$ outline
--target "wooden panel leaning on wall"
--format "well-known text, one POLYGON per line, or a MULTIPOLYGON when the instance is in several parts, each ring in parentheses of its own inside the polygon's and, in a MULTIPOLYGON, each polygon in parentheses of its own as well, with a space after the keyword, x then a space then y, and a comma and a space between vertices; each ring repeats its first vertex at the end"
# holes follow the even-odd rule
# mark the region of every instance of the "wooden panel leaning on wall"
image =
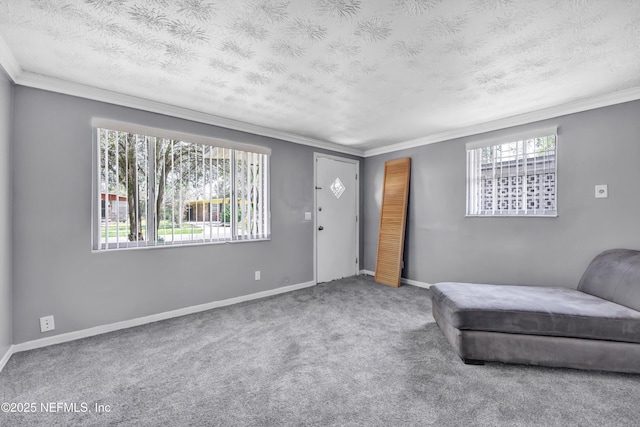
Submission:
POLYGON ((378 248, 376 268, 374 280, 379 283, 396 287, 400 287, 406 222, 410 175, 410 158, 403 158, 385 162, 385 166, 382 203, 381 210, 378 248))

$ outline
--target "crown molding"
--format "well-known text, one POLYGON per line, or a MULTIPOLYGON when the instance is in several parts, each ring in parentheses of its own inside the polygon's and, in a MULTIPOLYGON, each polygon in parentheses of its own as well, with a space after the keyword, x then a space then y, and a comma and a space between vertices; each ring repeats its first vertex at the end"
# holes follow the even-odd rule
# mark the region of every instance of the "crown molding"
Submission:
POLYGON ((38 74, 26 72, 21 72, 13 80, 18 85, 50 91, 108 103, 189 120, 258 135, 342 153, 362 157, 365 152, 361 149, 342 145, 290 133, 210 114, 129 95, 38 74))
POLYGON ((22 71, 20 66, 1 35, 0 36, 0 71, 4 70, 7 76, 15 83, 18 77, 22 71))
POLYGON ((623 103, 640 99, 640 86, 629 89, 623 90, 608 94, 568 103, 502 119, 444 132, 372 149, 365 149, 364 158, 398 151, 450 140, 523 125, 571 114, 623 103))
POLYGON ((46 76, 22 71, 18 63, 0 35, 0 66, 15 84, 79 97, 147 111, 272 138, 332 151, 366 158, 431 144, 537 122, 562 116, 632 101, 640 99, 640 87, 633 88, 543 109, 532 112, 483 123, 375 148, 366 149, 366 144, 359 147, 352 147, 286 132, 172 105, 46 76))

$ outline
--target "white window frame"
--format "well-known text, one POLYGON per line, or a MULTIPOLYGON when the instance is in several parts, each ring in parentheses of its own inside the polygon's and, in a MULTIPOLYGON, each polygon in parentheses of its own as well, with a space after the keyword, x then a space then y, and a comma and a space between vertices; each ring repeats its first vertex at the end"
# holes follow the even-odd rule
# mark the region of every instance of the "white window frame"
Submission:
MULTIPOLYGON (((466 217, 558 217, 558 136, 557 127, 547 127, 549 128, 538 129, 515 133, 496 138, 471 142, 466 144, 467 159, 466 212, 466 217), (554 200, 553 205, 556 209, 532 209, 528 207, 527 198, 527 177, 538 173, 530 173, 527 169, 527 161, 523 161, 524 169, 518 173, 522 175, 522 209, 498 209, 497 196, 498 185, 497 180, 504 177, 496 175, 497 168, 494 164, 492 183, 494 198, 491 210, 482 210, 481 203, 482 199, 480 195, 482 176, 480 158, 481 149, 489 147, 496 148, 505 144, 517 143, 524 151, 518 151, 517 159, 526 159, 526 145, 526 141, 547 136, 555 136, 553 167, 544 173, 554 173, 554 200)), ((506 174, 507 178, 512 176, 506 174)))
MULTIPOLYGON (((226 243, 263 241, 271 239, 270 178, 270 164, 271 148, 199 135, 146 126, 109 119, 99 118, 93 118, 90 125, 93 129, 92 158, 92 252, 110 252, 116 250, 147 249, 217 244, 226 243), (145 241, 110 243, 101 241, 101 231, 102 205, 100 183, 100 155, 98 133, 100 129, 175 140, 200 145, 207 145, 230 150, 230 157, 231 169, 229 178, 231 187, 230 205, 231 238, 189 240, 184 242, 171 242, 145 241), (265 197, 266 206, 265 219, 265 232, 259 236, 249 236, 238 233, 238 204, 237 183, 236 168, 237 160, 236 156, 240 152, 264 155, 264 165, 266 185, 261 196, 265 197)), ((151 180, 155 179, 155 174, 148 174, 151 180)), ((156 240, 154 236, 148 234, 148 238, 156 240)), ((154 160, 150 155, 149 164, 154 160)), ((109 202, 107 193, 105 204, 109 202)), ((151 207, 154 212, 156 207, 151 207)), ((155 184, 148 187, 155 187, 155 184)))

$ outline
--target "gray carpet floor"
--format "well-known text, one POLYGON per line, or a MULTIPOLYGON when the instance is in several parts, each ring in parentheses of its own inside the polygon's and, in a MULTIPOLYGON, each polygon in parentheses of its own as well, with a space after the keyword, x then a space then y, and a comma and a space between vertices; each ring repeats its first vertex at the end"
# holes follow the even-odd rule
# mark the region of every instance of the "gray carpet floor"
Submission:
POLYGON ((499 364, 465 366, 452 350, 431 316, 428 290, 407 286, 397 289, 373 283, 371 277, 359 276, 284 294, 36 350, 14 354, 0 375, 0 402, 37 403, 38 413, 0 413, 1 426, 108 425, 158 426, 217 425, 225 426, 336 425, 359 426, 501 426, 636 426, 640 417, 640 375, 632 375, 499 364), (78 412, 40 413, 40 403, 76 403, 78 412), (110 412, 95 412, 95 405, 109 405, 110 412), (82 412, 84 402, 89 411, 82 412))

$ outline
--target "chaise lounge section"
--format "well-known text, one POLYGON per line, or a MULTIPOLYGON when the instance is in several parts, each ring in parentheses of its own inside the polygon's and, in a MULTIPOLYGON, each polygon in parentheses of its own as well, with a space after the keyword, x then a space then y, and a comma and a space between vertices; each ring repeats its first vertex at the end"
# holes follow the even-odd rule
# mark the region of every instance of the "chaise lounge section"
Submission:
POLYGON ((581 278, 577 289, 461 283, 437 283, 430 288, 434 318, 446 337, 463 361, 468 364, 482 364, 487 361, 634 373, 640 373, 640 251, 625 249, 615 249, 603 252, 594 258, 581 278))

